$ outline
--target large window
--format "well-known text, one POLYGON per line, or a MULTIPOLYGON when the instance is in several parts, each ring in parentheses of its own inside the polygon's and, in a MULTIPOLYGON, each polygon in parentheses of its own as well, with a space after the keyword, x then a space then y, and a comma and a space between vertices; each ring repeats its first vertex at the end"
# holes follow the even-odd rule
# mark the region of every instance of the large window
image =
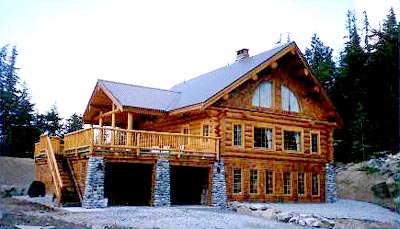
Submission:
POLYGON ((282 85, 281 88, 281 93, 282 109, 286 111, 299 112, 300 112, 300 107, 297 98, 293 92, 288 88, 287 87, 282 85))
POLYGON ((267 82, 262 83, 256 90, 253 95, 252 105, 255 106, 261 107, 272 108, 272 100, 273 96, 272 87, 272 82, 267 81, 267 82))
POLYGON ((284 193, 282 194, 289 195, 291 194, 291 173, 289 172, 284 172, 283 175, 283 189, 284 193))
POLYGON ((251 171, 250 169, 250 194, 257 194, 258 192, 258 174, 257 170, 252 169, 251 171))
POLYGON ((233 127, 233 145, 236 146, 242 146, 243 142, 242 139, 243 134, 242 125, 240 124, 234 124, 233 127))
POLYGON ((265 174, 265 193, 268 194, 273 194, 273 172, 271 171, 266 171, 265 174))
MULTIPOLYGON (((182 132, 184 135, 189 135, 189 127, 185 126, 187 127, 183 127, 182 130, 182 132)), ((187 145, 189 141, 189 138, 186 136, 184 138, 184 144, 187 145)))
POLYGON ((241 169, 234 169, 233 172, 233 193, 238 194, 240 194, 242 190, 242 173, 241 169))
POLYGON ((303 173, 298 173, 297 188, 297 193, 300 195, 304 195, 305 193, 305 174, 303 173))
MULTIPOLYGON (((210 135, 210 126, 206 124, 202 126, 202 135, 205 137, 211 136, 210 135)), ((208 142, 208 138, 204 138, 203 137, 203 141, 204 143, 208 142)))
POLYGON ((319 195, 319 180, 318 175, 317 173, 313 173, 312 176, 312 195, 319 195))
POLYGON ((317 133, 311 133, 311 153, 318 154, 319 152, 319 134, 317 133))
POLYGON ((296 151, 300 152, 301 150, 301 132, 297 131, 289 131, 285 130, 284 133, 284 149, 287 150, 296 151))
POLYGON ((268 149, 272 149, 272 129, 268 128, 264 128, 254 127, 254 147, 260 147, 268 149))

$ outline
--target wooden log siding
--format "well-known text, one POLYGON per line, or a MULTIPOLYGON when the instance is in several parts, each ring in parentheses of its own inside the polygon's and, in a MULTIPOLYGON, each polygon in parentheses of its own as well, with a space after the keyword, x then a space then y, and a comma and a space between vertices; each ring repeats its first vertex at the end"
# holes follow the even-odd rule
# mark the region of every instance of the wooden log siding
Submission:
POLYGON ((217 159, 219 156, 219 138, 210 136, 206 137, 198 135, 187 135, 179 133, 156 132, 152 131, 130 130, 105 127, 93 127, 69 134, 65 136, 65 144, 64 149, 66 153, 88 151, 92 152, 92 149, 103 149, 112 151, 125 150, 137 150, 163 153, 164 152, 179 152, 187 154, 199 154, 204 156, 211 155, 217 159))

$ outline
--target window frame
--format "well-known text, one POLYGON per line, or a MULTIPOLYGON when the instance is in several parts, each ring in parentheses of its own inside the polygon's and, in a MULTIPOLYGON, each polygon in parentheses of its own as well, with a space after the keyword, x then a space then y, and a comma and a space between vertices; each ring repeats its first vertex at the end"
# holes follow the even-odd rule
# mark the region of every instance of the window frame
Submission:
POLYGON ((297 175, 297 194, 300 196, 305 196, 307 193, 306 186, 307 188, 306 184, 307 186, 306 177, 306 173, 302 172, 298 172, 297 175), (300 185, 299 186, 300 182, 299 183, 300 179, 299 178, 301 173, 303 175, 302 180, 303 193, 301 193, 299 192, 300 188, 299 189, 300 185))
POLYGON ((255 149, 260 149, 268 151, 275 151, 276 146, 275 143, 275 126, 271 125, 266 125, 257 123, 252 126, 252 147, 255 149), (263 147, 255 146, 255 128, 260 128, 271 129, 271 146, 272 147, 268 148, 263 147))
MULTIPOLYGON (((190 135, 190 125, 183 125, 181 128, 181 133, 185 135, 185 134, 190 135), (185 133, 185 130, 189 131, 187 132, 189 133, 185 133)), ((184 139, 184 145, 189 145, 190 143, 190 139, 191 138, 187 137, 182 138, 184 139)))
POLYGON ((311 196, 315 196, 316 197, 320 196, 320 177, 319 173, 312 173, 311 178, 311 196), (313 190, 314 192, 313 188, 314 190, 314 175, 316 175, 317 179, 317 192, 318 193, 314 194, 313 190))
POLYGON ((243 191, 243 169, 239 168, 233 168, 232 171, 232 194, 235 195, 241 195, 243 191), (235 192, 236 188, 235 190, 236 185, 235 187, 236 182, 235 177, 235 171, 240 171, 240 179, 239 190, 240 188, 239 192, 235 192))
POLYGON ((259 178, 258 169, 250 169, 249 172, 249 194, 251 195, 255 195, 259 194, 259 178), (252 192, 252 172, 254 172, 255 170, 255 176, 256 180, 254 181, 256 181, 255 188, 256 192, 252 192))
POLYGON ((275 106, 275 86, 274 82, 269 80, 266 80, 257 85, 257 88, 253 91, 252 96, 251 104, 253 108, 254 107, 262 108, 273 109, 275 106), (265 106, 261 106, 261 102, 260 97, 261 99, 260 93, 260 89, 262 85, 266 84, 267 83, 271 85, 271 102, 270 100, 271 106, 269 107, 265 106), (254 102, 254 97, 257 92, 259 95, 259 100, 258 105, 255 105, 254 102))
POLYGON ((274 195, 275 191, 275 172, 272 170, 265 170, 264 178, 265 182, 264 184, 265 189, 264 192, 265 190, 265 195, 274 195), (271 187, 271 193, 267 193, 268 189, 267 182, 268 178, 267 180, 267 173, 271 173, 271 180, 272 184, 270 185, 271 187))
POLYGON ((286 112, 301 113, 302 111, 301 103, 300 102, 299 98, 294 91, 290 89, 290 87, 284 84, 281 84, 280 92, 281 99, 280 97, 281 105, 281 109, 286 112), (290 98, 292 94, 295 99, 296 99, 299 110, 300 111, 294 111, 290 109, 290 98), (284 106, 283 92, 283 88, 287 88, 288 92, 289 90, 288 104, 289 109, 285 109, 284 106))
POLYGON ((232 125, 232 146, 234 147, 238 147, 243 148, 245 146, 245 142, 244 141, 245 137, 244 133, 245 127, 243 123, 241 122, 233 122, 232 125), (240 126, 241 126, 241 136, 240 134, 241 140, 241 145, 235 145, 235 125, 240 126))
POLYGON ((293 185, 292 182, 293 181, 292 174, 291 172, 282 172, 282 177, 283 195, 286 196, 291 196, 292 194, 293 185), (289 193, 285 193, 285 174, 289 174, 289 193))
POLYGON ((310 133, 310 153, 313 154, 320 154, 321 152, 321 146, 320 131, 315 130, 311 130, 310 133), (313 151, 313 135, 317 135, 317 152, 313 151))
POLYGON ((292 153, 296 153, 298 154, 300 153, 304 153, 304 131, 302 128, 288 127, 282 127, 282 148, 284 152, 292 153), (285 148, 285 131, 290 132, 299 132, 300 134, 300 149, 298 150, 289 150, 285 148))
MULTIPOLYGON (((205 122, 201 124, 201 136, 206 137, 210 137, 211 135, 211 125, 207 122, 205 122), (204 128, 205 126, 209 126, 208 127, 207 135, 204 135, 205 131, 204 133, 204 128)), ((209 139, 207 138, 203 138, 202 141, 202 143, 207 144, 209 143, 209 139)))

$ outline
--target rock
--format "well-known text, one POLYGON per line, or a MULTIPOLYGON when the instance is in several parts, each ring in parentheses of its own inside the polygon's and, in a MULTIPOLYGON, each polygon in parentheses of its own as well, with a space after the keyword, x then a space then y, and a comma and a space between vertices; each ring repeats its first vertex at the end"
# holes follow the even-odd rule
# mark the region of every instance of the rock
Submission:
POLYGON ((266 209, 266 210, 261 212, 260 216, 269 220, 273 220, 276 219, 276 214, 280 213, 278 212, 274 209, 270 208, 266 209))
POLYGON ((388 188, 386 184, 386 182, 381 182, 372 186, 371 189, 373 192, 375 196, 382 198, 390 198, 391 196, 391 195, 388 188))
POLYGON ((305 218, 303 219, 306 224, 306 226, 315 227, 321 222, 317 219, 313 217, 307 217, 309 218, 305 218))
POLYGON ((237 201, 232 201, 228 203, 228 207, 230 210, 237 211, 239 207, 240 203, 237 201))
POLYGON ((283 212, 276 214, 276 219, 283 222, 287 222, 293 217, 293 213, 289 212, 283 212))
POLYGON ((269 208, 267 207, 269 206, 262 204, 252 204, 249 208, 250 210, 255 211, 259 210, 264 211, 269 208))
POLYGON ((320 218, 320 222, 317 226, 317 227, 326 228, 333 228, 335 226, 335 222, 332 220, 322 217, 320 218))
POLYGON ((297 215, 293 216, 291 219, 290 218, 288 222, 291 223, 298 224, 300 219, 301 218, 297 215))
POLYGON ((30 186, 28 190, 28 193, 29 197, 40 197, 38 196, 44 197, 45 195, 45 184, 43 182, 37 181, 33 181, 30 186))
POLYGON ((303 226, 306 226, 306 222, 302 219, 299 219, 299 223, 298 221, 299 225, 303 226))
POLYGON ((389 177, 386 181, 386 185, 391 185, 396 183, 394 179, 391 177, 389 177))
POLYGON ((245 214, 252 214, 252 209, 251 211, 248 207, 240 205, 237 210, 238 213, 245 214))

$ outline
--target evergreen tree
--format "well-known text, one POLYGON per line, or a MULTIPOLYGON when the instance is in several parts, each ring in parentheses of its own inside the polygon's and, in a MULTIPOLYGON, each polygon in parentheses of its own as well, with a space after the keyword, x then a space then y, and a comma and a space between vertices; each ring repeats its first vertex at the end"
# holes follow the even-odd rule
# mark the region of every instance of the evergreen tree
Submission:
POLYGON ((54 104, 51 108, 45 115, 45 131, 49 133, 47 134, 54 136, 58 136, 62 138, 64 134, 63 129, 62 119, 60 116, 56 105, 54 104))
POLYGON ((324 44, 315 33, 311 40, 311 47, 305 49, 305 57, 308 62, 313 73, 324 88, 326 90, 329 92, 333 86, 334 82, 335 74, 336 70, 335 63, 332 56, 333 49, 329 47, 324 45, 324 44))
POLYGON ((68 133, 72 132, 77 131, 83 128, 82 116, 75 113, 74 114, 70 116, 71 117, 67 119, 65 127, 65 132, 68 133))

